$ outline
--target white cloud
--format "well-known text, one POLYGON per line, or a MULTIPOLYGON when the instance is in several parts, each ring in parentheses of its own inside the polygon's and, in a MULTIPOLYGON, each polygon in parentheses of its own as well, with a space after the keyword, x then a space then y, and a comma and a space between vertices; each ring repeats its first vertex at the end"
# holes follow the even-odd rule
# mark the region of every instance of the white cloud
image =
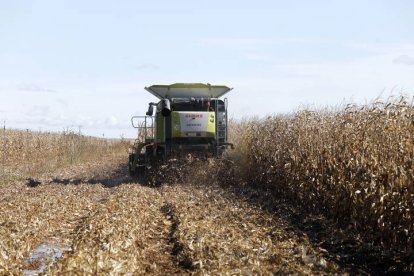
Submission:
POLYGON ((272 59, 270 56, 258 53, 252 52, 247 52, 249 53, 245 53, 244 56, 247 60, 254 61, 268 61, 272 59))
POLYGON ((26 113, 27 116, 30 117, 45 117, 49 115, 50 111, 50 107, 49 106, 45 106, 38 105, 34 106, 29 110, 26 113))
POLYGON ((408 43, 404 42, 398 43, 376 43, 356 42, 345 42, 344 45, 350 48, 357 49, 361 49, 366 50, 370 52, 380 54, 399 53, 403 52, 408 53, 413 53, 414 51, 414 43, 408 43))
POLYGON ((35 84, 29 84, 25 83, 17 86, 17 87, 19 91, 36 92, 43 92, 52 93, 56 93, 56 90, 48 88, 43 87, 35 84))
MULTIPOLYGON (((263 116, 267 114, 290 112, 302 105, 334 106, 342 102, 355 101, 359 103, 373 99, 383 91, 387 95, 395 86, 394 93, 404 91, 414 94, 414 66, 397 66, 390 62, 404 54, 409 59, 414 56, 414 44, 380 44, 376 43, 354 44, 339 43, 326 48, 339 46, 350 48, 350 59, 316 58, 311 60, 297 59, 291 56, 282 60, 272 52, 272 43, 338 43, 333 41, 303 40, 242 40, 213 40, 211 45, 225 45, 229 47, 241 47, 238 56, 229 58, 232 62, 239 58, 257 61, 235 68, 221 60, 211 61, 221 65, 222 70, 211 72, 201 70, 172 72, 152 74, 144 80, 128 79, 105 80, 77 79, 44 79, 0 80, 0 109, 6 111, 0 115, 6 118, 6 123, 17 127, 60 131, 68 127, 76 132, 80 126, 84 134, 101 136, 104 132, 106 137, 118 137, 122 133, 131 138, 136 136, 136 130, 131 127, 129 118, 133 115, 144 115, 148 102, 156 100, 142 88, 153 83, 172 83, 182 79, 186 81, 206 79, 213 84, 225 84, 235 88, 228 94, 230 114, 237 118, 256 115, 263 116), (59 95, 46 93, 38 94, 32 91, 54 90, 42 86, 59 88, 59 95), (352 55, 354 48, 367 50, 367 55, 352 55), (29 83, 18 88, 15 83, 29 83), (238 42, 247 47, 239 46, 238 42), (27 89, 22 92, 19 88, 27 89)), ((140 65, 143 70, 156 68, 149 63, 140 65)))
POLYGON ((197 40, 197 43, 204 46, 221 47, 235 47, 248 47, 255 46, 253 47, 263 46, 267 46, 287 44, 335 44, 340 42, 335 40, 321 39, 310 39, 290 37, 284 38, 250 38, 230 37, 226 38, 214 37, 208 38, 202 38, 197 40))
POLYGON ((137 70, 158 70, 159 68, 160 67, 155 64, 149 63, 145 63, 141 64, 137 66, 137 70))
POLYGON ((393 60, 394 65, 395 64, 410 65, 414 65, 414 57, 413 57, 406 55, 402 55, 398 57, 393 60))
POLYGON ((61 106, 66 108, 70 106, 69 105, 68 101, 61 98, 56 98, 55 101, 57 103, 61 105, 61 106))
POLYGON ((197 40, 198 43, 204 46, 220 47, 227 46, 255 46, 270 45, 274 44, 274 40, 270 39, 252 38, 203 38, 197 40))
POLYGON ((265 77, 254 77, 221 79, 220 82, 233 86, 234 90, 228 94, 230 111, 230 115, 237 118, 254 115, 265 116, 265 114, 290 112, 301 106, 336 106, 341 103, 354 102, 362 104, 371 101, 382 94, 384 98, 391 94, 408 93, 414 95, 414 66, 393 66, 390 62, 392 54, 386 55, 374 55, 349 61, 321 61, 313 63, 299 63, 273 64, 268 73, 265 77))
POLYGON ((118 122, 119 123, 117 118, 115 116, 111 116, 109 117, 105 120, 105 124, 106 124, 112 127, 117 126, 118 126, 118 122))

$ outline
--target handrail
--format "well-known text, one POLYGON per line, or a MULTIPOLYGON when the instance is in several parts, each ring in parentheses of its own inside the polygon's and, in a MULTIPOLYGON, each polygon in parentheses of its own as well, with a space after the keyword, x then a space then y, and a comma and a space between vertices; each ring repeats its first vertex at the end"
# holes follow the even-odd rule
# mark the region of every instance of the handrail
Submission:
POLYGON ((135 116, 131 117, 131 123, 134 128, 138 129, 138 138, 140 138, 141 131, 144 130, 144 139, 150 138, 154 138, 154 120, 152 116, 135 116), (138 121, 138 124, 134 123, 138 121))

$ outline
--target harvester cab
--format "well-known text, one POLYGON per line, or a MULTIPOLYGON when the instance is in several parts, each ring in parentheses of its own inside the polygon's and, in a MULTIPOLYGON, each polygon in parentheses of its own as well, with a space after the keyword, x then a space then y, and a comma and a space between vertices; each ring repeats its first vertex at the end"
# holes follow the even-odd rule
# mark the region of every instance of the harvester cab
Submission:
POLYGON ((129 169, 131 174, 145 176, 147 171, 155 165, 171 159, 178 159, 191 154, 219 158, 225 151, 229 147, 233 148, 233 144, 228 142, 228 118, 227 111, 228 101, 220 98, 233 89, 225 86, 196 83, 178 83, 170 85, 153 85, 144 89, 156 97, 159 101, 150 103, 145 116, 135 116, 131 119, 133 127, 138 128, 138 137, 129 155, 129 169))

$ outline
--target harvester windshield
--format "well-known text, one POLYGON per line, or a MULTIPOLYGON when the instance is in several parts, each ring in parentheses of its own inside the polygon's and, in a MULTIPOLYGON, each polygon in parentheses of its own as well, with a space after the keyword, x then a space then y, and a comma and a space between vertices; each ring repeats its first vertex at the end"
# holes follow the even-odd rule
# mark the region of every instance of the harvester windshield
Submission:
POLYGON ((202 99, 188 98, 180 98, 176 99, 172 99, 172 107, 173 111, 189 111, 206 112, 215 111, 217 107, 219 112, 220 111, 224 112, 224 102, 220 100, 214 99, 208 99, 200 98, 202 99), (217 105, 216 107, 216 103, 217 101, 217 105))

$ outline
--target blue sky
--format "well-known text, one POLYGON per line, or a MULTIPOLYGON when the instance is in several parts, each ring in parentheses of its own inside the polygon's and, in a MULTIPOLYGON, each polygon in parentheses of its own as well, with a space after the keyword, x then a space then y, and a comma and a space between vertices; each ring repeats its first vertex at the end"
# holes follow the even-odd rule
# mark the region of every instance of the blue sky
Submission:
POLYGON ((231 86, 235 89, 228 95, 231 115, 236 118, 292 112, 303 106, 310 107, 334 106, 346 102, 365 103, 377 97, 403 93, 412 96, 414 92, 414 1, 405 0, 315 1, 215 1, 162 1, 48 0, 0 0, 0 120, 5 121, 8 127, 41 130, 81 129, 84 134, 111 137, 134 137, 135 131, 130 126, 130 116, 144 114, 149 101, 155 100, 142 88, 149 85, 182 82, 206 82, 231 86))

